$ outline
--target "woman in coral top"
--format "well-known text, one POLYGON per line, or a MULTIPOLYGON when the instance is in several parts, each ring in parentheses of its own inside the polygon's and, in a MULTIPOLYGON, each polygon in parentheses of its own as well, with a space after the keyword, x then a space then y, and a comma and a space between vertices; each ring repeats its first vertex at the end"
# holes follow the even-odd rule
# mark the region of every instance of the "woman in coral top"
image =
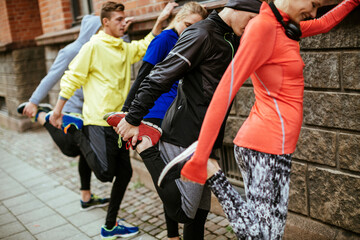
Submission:
POLYGON ((303 111, 303 97, 304 85, 303 70, 304 64, 300 55, 300 47, 296 37, 305 37, 327 32, 336 25, 351 11, 359 4, 360 0, 345 0, 335 8, 319 19, 307 21, 302 20, 315 17, 317 10, 321 5, 322 1, 318 0, 275 0, 274 5, 263 3, 259 15, 249 22, 241 41, 240 47, 217 88, 206 114, 202 127, 196 152, 190 160, 185 165, 181 172, 182 176, 188 179, 202 184, 207 183, 220 202, 231 224, 234 231, 239 238, 264 239, 279 239, 283 236, 287 214, 291 163, 291 155, 295 149, 302 123, 303 111), (256 99, 249 116, 240 129, 234 141, 235 147, 235 157, 243 176, 247 200, 243 200, 230 184, 216 162, 212 160, 208 161, 213 145, 229 106, 240 87, 249 76, 251 76, 256 99), (284 29, 293 28, 295 24, 301 28, 287 36, 284 29), (274 14, 278 10, 279 17, 274 14), (278 18, 283 18, 283 23, 278 18))

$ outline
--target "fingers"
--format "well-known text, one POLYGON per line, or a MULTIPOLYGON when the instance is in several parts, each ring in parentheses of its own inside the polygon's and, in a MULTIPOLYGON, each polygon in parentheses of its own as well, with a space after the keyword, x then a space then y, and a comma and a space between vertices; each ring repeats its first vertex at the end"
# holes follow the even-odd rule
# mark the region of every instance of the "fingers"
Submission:
POLYGON ((136 134, 132 137, 132 145, 135 146, 138 140, 138 136, 139 134, 138 133, 136 134))
POLYGON ((134 17, 126 17, 125 20, 125 25, 126 23, 124 32, 127 32, 134 19, 134 17))
POLYGON ((60 114, 59 118, 56 114, 53 113, 50 117, 49 121, 51 125, 52 124, 55 127, 59 129, 61 129, 62 123, 62 117, 60 114))
POLYGON ((166 14, 166 15, 170 15, 174 8, 178 6, 179 4, 175 2, 170 2, 165 6, 164 10, 166 14))
POLYGON ((132 23, 135 18, 133 17, 127 17, 126 16, 125 21, 127 24, 130 23, 128 24, 132 23))
POLYGON ((167 9, 170 9, 172 11, 175 7, 179 6, 179 4, 175 2, 170 2, 165 6, 169 8, 167 9))
POLYGON ((174 2, 169 2, 164 8, 160 14, 158 18, 159 21, 161 22, 166 20, 171 14, 171 13, 176 6, 178 6, 178 4, 174 2))
POLYGON ((27 103, 26 106, 25 106, 22 114, 25 115, 30 118, 35 117, 37 110, 37 106, 35 104, 27 103))

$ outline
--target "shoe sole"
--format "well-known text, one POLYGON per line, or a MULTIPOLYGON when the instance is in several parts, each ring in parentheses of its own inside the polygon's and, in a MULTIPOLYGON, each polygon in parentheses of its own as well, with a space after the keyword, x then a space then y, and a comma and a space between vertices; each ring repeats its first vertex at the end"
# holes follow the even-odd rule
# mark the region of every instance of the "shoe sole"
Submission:
POLYGON ((198 142, 199 141, 197 141, 192 144, 185 150, 180 154, 172 160, 165 166, 160 175, 157 183, 159 187, 162 185, 162 182, 164 178, 168 172, 172 167, 180 162, 184 161, 187 158, 192 154, 195 152, 198 142))
POLYGON ((18 104, 17 111, 19 114, 23 114, 23 111, 25 107, 28 102, 25 102, 21 103, 19 106, 18 104))
POLYGON ((109 203, 108 201, 107 203, 95 205, 91 206, 87 208, 84 208, 80 207, 80 211, 88 211, 95 208, 104 207, 110 204, 109 203))
POLYGON ((109 237, 105 237, 101 236, 101 239, 112 240, 113 240, 119 237, 122 238, 126 238, 131 237, 136 235, 141 231, 138 231, 138 232, 126 234, 127 235, 116 235, 109 237))
MULTIPOLYGON (((21 103, 19 106, 18 104, 17 111, 19 114, 23 114, 23 111, 26 105, 27 104, 30 102, 25 102, 21 103)), ((38 108, 50 109, 51 112, 52 106, 52 105, 45 103, 40 103, 38 106, 38 108)))
MULTIPOLYGON (((146 136, 148 136, 151 140, 153 145, 155 145, 159 140, 162 134, 162 129, 156 125, 146 121, 141 121, 140 125, 139 126, 139 137, 146 136), (154 138, 151 138, 148 133, 154 130, 158 131, 159 134, 160 135, 154 138)), ((126 113, 124 112, 113 112, 104 115, 103 119, 106 120, 108 124, 114 127, 117 127, 118 123, 126 116, 126 113)))

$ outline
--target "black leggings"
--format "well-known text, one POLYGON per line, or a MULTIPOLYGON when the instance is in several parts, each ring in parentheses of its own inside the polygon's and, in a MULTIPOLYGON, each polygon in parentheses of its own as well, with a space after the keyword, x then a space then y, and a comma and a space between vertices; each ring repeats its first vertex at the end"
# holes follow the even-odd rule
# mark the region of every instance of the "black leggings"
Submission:
POLYGON ((164 161, 160 158, 160 153, 156 146, 150 148, 143 151, 140 155, 151 176, 156 189, 159 196, 163 203, 166 215, 171 219, 177 222, 184 223, 184 240, 200 240, 204 238, 204 226, 206 221, 208 210, 198 209, 194 219, 190 219, 181 208, 181 198, 182 196, 175 182, 175 181, 168 183, 164 188, 160 188, 156 185, 161 172, 165 165, 164 161))
MULTIPOLYGON (((164 206, 164 214, 166 222, 167 230, 167 235, 169 238, 176 237, 180 236, 178 229, 178 222, 169 217, 165 208, 164 206)), ((157 118, 145 118, 144 121, 150 122, 158 126, 161 126, 162 120, 163 119, 157 118)))
POLYGON ((78 146, 72 134, 66 134, 61 130, 46 122, 44 126, 47 130, 52 138, 63 154, 69 157, 75 157, 80 155, 79 160, 78 168, 80 179, 81 187, 80 185, 80 190, 90 190, 91 176, 91 170, 87 163, 78 146))
POLYGON ((108 127, 89 125, 84 127, 82 136, 81 151, 85 151, 86 160, 95 162, 100 160, 97 156, 107 160, 109 168, 115 179, 113 182, 110 199, 105 225, 109 230, 115 226, 118 212, 124 195, 132 175, 132 169, 130 161, 129 151, 125 149, 125 142, 122 143, 122 148, 118 148, 118 141, 119 137, 112 127, 108 127), (97 144, 96 153, 92 147, 92 144, 97 144), (89 139, 95 139, 96 143, 89 142, 89 139), (92 151, 92 155, 88 153, 92 151))

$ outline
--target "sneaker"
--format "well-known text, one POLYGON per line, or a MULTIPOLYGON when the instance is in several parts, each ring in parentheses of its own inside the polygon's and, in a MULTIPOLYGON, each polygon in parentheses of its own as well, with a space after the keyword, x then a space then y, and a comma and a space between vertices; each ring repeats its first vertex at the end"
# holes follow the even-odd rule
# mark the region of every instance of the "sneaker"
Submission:
POLYGON ((138 227, 127 227, 123 225, 119 225, 117 224, 110 230, 106 229, 105 225, 101 227, 101 237, 102 239, 113 240, 119 237, 125 238, 133 236, 139 233, 139 231, 138 227))
POLYGON ((101 198, 93 194, 92 193, 90 200, 88 202, 84 202, 81 200, 80 199, 81 206, 80 210, 85 211, 87 211, 94 208, 107 206, 109 203, 109 198, 101 198))
POLYGON ((69 113, 63 113, 62 122, 62 127, 66 135, 67 133, 69 128, 72 126, 76 128, 78 130, 82 129, 83 125, 83 121, 82 116, 81 114, 69 113))
MULTIPOLYGON (((81 114, 71 113, 63 113, 62 120, 62 128, 65 134, 69 133, 73 133, 74 131, 82 129, 83 125, 83 121, 82 116, 81 114)), ((49 120, 52 113, 52 110, 50 113, 49 111, 45 117, 45 121, 49 123, 50 120, 49 120)))
POLYGON ((125 223, 125 219, 118 219, 117 222, 117 226, 123 226, 127 228, 130 232, 134 232, 139 231, 139 228, 137 227, 135 227, 131 225, 126 222, 125 223))
POLYGON ((186 162, 190 159, 192 155, 195 151, 198 143, 198 141, 196 141, 180 154, 172 160, 165 166, 160 175, 157 183, 160 188, 162 188, 168 183, 176 179, 179 179, 181 175, 181 171, 186 162))
POLYGON ((17 111, 19 114, 23 114, 23 111, 25 107, 28 102, 24 102, 22 103, 17 107, 17 111))
MULTIPOLYGON (((162 134, 162 129, 159 127, 149 122, 143 121, 142 120, 139 126, 139 140, 141 141, 142 137, 146 136, 149 137, 153 145, 157 144, 162 134)), ((112 112, 104 115, 103 119, 107 121, 108 124, 114 127, 116 127, 121 120, 125 117, 127 113, 123 112, 112 112)), ((127 143, 128 144, 129 142, 131 147, 131 140, 130 138, 127 143)))
MULTIPOLYGON (((44 103, 40 103, 38 106, 37 112, 35 116, 35 117, 32 118, 33 123, 34 122, 36 122, 39 114, 41 112, 49 113, 48 112, 52 111, 52 106, 50 104, 44 103)), ((28 102, 23 102, 25 103, 21 103, 17 108, 17 112, 20 114, 23 114, 23 111, 25 107, 28 102)))

